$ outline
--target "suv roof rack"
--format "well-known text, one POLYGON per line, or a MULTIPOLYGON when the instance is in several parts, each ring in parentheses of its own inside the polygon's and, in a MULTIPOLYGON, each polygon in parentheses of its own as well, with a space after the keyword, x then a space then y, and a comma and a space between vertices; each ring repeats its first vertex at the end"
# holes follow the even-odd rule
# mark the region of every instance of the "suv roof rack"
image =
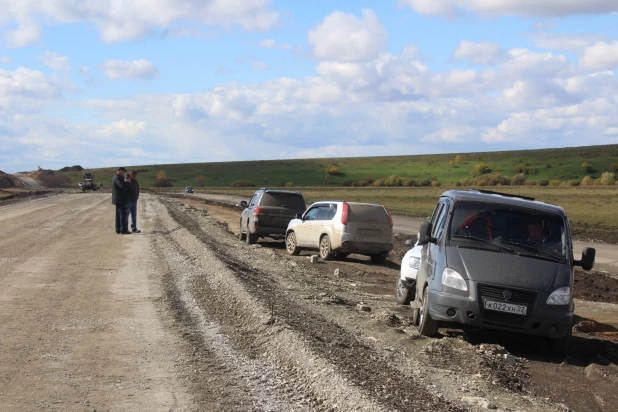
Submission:
POLYGON ((535 201, 536 199, 531 197, 525 196, 506 193, 480 189, 473 189, 470 191, 486 194, 500 195, 501 196, 513 198, 518 198, 531 201, 535 201))

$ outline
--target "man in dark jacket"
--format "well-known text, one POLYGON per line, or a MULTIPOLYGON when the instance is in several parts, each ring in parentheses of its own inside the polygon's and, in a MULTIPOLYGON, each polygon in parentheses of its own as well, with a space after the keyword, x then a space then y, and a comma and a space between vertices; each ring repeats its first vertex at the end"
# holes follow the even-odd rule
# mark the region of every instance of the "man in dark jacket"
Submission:
POLYGON ((121 234, 131 234, 128 229, 127 203, 128 203, 128 184, 125 180, 126 169, 123 166, 117 169, 117 173, 112 180, 112 202, 116 207, 116 218, 115 223, 116 233, 121 234))
POLYGON ((136 179, 137 172, 133 170, 129 175, 129 178, 125 181, 128 185, 128 195, 127 214, 131 216, 131 227, 133 233, 142 233, 138 228, 137 230, 136 219, 137 203, 139 196, 139 185, 136 179))

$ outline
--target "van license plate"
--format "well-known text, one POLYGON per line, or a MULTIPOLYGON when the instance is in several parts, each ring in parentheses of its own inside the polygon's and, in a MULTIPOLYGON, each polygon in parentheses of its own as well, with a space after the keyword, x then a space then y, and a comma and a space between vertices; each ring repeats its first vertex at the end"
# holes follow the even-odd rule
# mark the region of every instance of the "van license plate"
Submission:
POLYGON ((360 232, 361 235, 364 235, 377 236, 381 233, 380 232, 379 230, 369 229, 361 229, 360 232))
POLYGON ((520 315, 526 315, 527 311, 527 306, 523 305, 519 305, 502 302, 486 300, 485 303, 485 309, 515 314, 520 315))

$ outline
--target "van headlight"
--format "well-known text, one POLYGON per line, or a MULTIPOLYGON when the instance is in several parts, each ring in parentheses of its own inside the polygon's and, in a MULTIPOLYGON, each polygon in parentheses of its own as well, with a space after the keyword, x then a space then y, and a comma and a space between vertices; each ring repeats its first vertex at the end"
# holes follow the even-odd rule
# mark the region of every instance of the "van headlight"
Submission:
POLYGON ((569 305, 571 298, 571 294, 570 287, 561 287, 553 292, 548 298, 546 302, 549 305, 569 305))
POLYGON ((409 266, 414 269, 419 269, 420 265, 420 257, 410 256, 409 261, 409 266))
POLYGON ((442 284, 445 286, 463 291, 467 291, 468 289, 466 282, 463 278, 458 272, 453 269, 449 268, 445 268, 442 278, 442 284))

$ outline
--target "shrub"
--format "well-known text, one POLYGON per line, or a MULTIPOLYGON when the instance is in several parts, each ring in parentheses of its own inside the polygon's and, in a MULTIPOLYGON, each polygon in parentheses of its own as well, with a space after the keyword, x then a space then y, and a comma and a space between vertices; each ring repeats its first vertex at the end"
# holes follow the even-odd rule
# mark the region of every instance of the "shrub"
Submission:
POLYGON ((294 183, 292 181, 288 181, 285 185, 285 187, 289 188, 294 187, 294 183))
POLYGON ((440 182, 436 180, 437 181, 433 181, 431 184, 432 187, 440 187, 441 185, 441 183, 440 182))
POLYGON ((339 166, 335 164, 334 164, 328 168, 325 169, 325 172, 330 175, 340 175, 341 173, 339 166))
POLYGON ((503 186, 508 185, 510 184, 510 180, 508 177, 504 176, 500 173, 494 173, 486 177, 488 181, 488 186, 503 186))
POLYGON ((464 178, 459 181, 461 187, 462 186, 471 186, 475 184, 475 181, 471 179, 467 178, 464 178))
POLYGON ((513 176, 510 181, 511 185, 515 185, 517 186, 522 185, 526 182, 527 178, 527 176, 525 173, 521 173, 513 176))
POLYGON ((601 177, 601 181, 602 185, 612 186, 616 183, 616 178, 615 173, 611 172, 604 172, 601 177))
POLYGON ((587 173, 594 173, 595 170, 594 169, 591 163, 587 162, 583 162, 581 165, 581 170, 587 173))
POLYGON ((401 177, 397 176, 391 176, 387 177, 385 182, 386 186, 393 187, 398 187, 403 186, 403 180, 401 177))
POLYGON ((340 182, 340 186, 347 187, 349 187, 353 186, 356 182, 352 180, 344 180, 340 182))
POLYGON ((586 186, 590 186, 594 185, 594 179, 590 176, 585 176, 582 180, 581 185, 586 186))
POLYGON ((366 180, 358 180, 360 181, 355 181, 353 184, 354 187, 366 187, 370 185, 370 183, 366 180))
POLYGON ((431 181, 427 179, 426 179, 419 181, 419 186, 426 187, 430 186, 431 185, 431 181))
POLYGON ((580 184, 579 180, 576 180, 574 179, 567 182, 568 187, 569 186, 579 186, 580 184))
POLYGON ((487 164, 483 163, 479 163, 474 166, 474 170, 471 173, 472 176, 479 176, 479 175, 491 173, 492 170, 487 164))
POLYGON ((537 186, 538 184, 538 182, 533 180, 528 180, 523 183, 527 186, 537 186))
POLYGON ((616 163, 608 165, 608 170, 612 172, 614 172, 618 171, 618 163, 616 163))
POLYGON ((549 180, 547 179, 541 179, 539 182, 539 186, 543 186, 544 187, 549 185, 549 180))
POLYGON ((255 187, 256 185, 254 182, 246 180, 238 180, 233 182, 228 186, 233 187, 255 187))
POLYGON ((403 181, 404 186, 409 187, 418 186, 418 182, 414 179, 410 178, 408 178, 403 181))
POLYGON ((368 175, 364 180, 368 182, 370 184, 374 182, 375 180, 372 175, 368 175))
POLYGON ((477 178, 476 182, 476 186, 477 185, 482 187, 490 185, 489 184, 489 180, 487 178, 483 177, 481 178, 477 178))
POLYGON ((552 186, 559 186, 561 185, 561 181, 559 180, 551 180, 550 182, 549 180, 549 185, 552 186))
POLYGON ((377 187, 382 187, 386 186, 386 179, 376 179, 372 184, 372 186, 377 187))

